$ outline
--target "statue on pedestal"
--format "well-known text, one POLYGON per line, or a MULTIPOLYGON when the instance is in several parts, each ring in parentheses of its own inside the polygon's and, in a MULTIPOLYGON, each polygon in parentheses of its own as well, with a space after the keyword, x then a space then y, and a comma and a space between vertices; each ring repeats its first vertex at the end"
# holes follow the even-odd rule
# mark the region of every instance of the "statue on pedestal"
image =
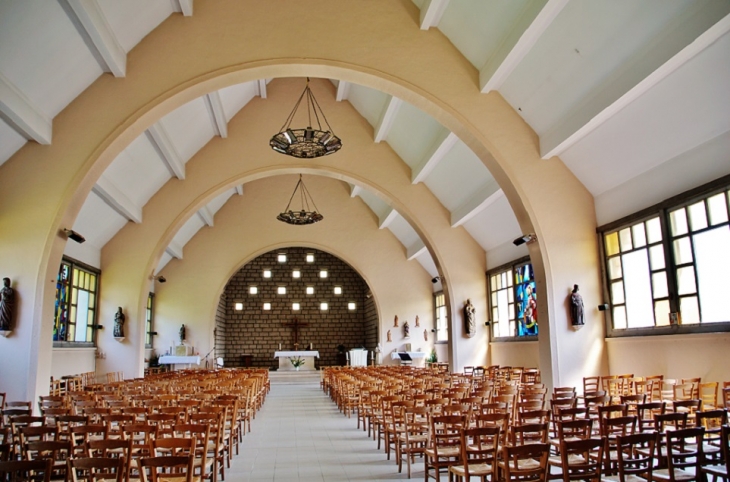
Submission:
POLYGON ((395 315, 394 323, 393 327, 397 327, 399 326, 398 323, 398 317, 399 316, 395 315))
POLYGON ((410 328, 408 322, 409 321, 405 321, 403 327, 404 332, 404 336, 405 338, 409 338, 410 336, 410 328))
POLYGON ((470 300, 468 298, 466 304, 464 308, 465 330, 468 337, 473 337, 476 332, 475 309, 470 300))
POLYGON ((182 345, 186 338, 186 328, 184 324, 183 323, 179 331, 180 344, 182 345))
POLYGON ((115 313, 114 322, 113 336, 116 338, 120 338, 124 337, 124 325, 126 318, 122 311, 122 307, 118 307, 118 311, 115 313))
POLYGON ((12 330, 12 320, 14 308, 15 295, 15 291, 10 285, 10 279, 6 277, 3 280, 3 286, 0 290, 0 331, 8 331, 12 330))
POLYGON ((579 286, 575 284, 572 291, 570 298, 571 298, 571 321, 573 326, 579 326, 584 324, 584 305, 582 297, 579 292, 579 286))

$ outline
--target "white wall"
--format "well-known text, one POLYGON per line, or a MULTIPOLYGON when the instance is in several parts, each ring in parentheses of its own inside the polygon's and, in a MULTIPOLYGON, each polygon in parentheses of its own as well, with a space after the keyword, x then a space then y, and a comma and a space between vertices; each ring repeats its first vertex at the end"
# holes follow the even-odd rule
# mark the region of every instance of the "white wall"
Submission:
POLYGON ((95 356, 96 348, 54 348, 52 355, 51 375, 54 379, 58 379, 64 376, 81 374, 82 373, 95 371, 95 356))
POLYGON ((510 366, 515 367, 535 368, 539 367, 539 343, 536 341, 517 341, 513 342, 490 342, 490 365, 510 366))
POLYGON ((653 336, 607 339, 610 374, 632 373, 636 376, 664 375, 665 378, 684 378, 701 377, 703 381, 730 381, 730 363, 726 362, 730 346, 730 333, 713 333, 705 334, 653 336))

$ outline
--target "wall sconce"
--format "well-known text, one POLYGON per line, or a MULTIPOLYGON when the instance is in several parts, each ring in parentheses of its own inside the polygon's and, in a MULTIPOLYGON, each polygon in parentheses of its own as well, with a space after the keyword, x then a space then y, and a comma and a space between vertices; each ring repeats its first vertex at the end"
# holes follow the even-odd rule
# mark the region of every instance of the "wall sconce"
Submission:
POLYGON ((104 328, 104 326, 99 324, 97 325, 91 325, 89 326, 93 329, 100 330, 104 328))
POLYGON ((609 309, 609 305, 606 303, 602 304, 597 306, 599 307, 597 307, 599 311, 606 311, 609 309))
POLYGON ((158 332, 154 331, 148 332, 148 334, 152 336, 157 336, 158 334, 158 332))
POLYGON ((167 281, 165 277, 161 275, 159 276, 154 276, 154 275, 150 278, 161 283, 165 283, 167 281))
POLYGON ((526 243, 529 244, 536 241, 538 237, 533 233, 529 233, 531 234, 526 234, 514 240, 513 243, 515 246, 519 246, 526 243))
POLYGON ((486 321, 485 324, 485 326, 489 326, 491 325, 491 321, 486 321))
POLYGON ((80 244, 85 242, 85 237, 78 233, 70 229, 65 229, 65 227, 62 231, 67 238, 71 239, 80 244))
POLYGON ((439 276, 434 276, 436 277, 432 278, 431 282, 434 284, 435 284, 440 281, 441 281, 441 277, 439 276))

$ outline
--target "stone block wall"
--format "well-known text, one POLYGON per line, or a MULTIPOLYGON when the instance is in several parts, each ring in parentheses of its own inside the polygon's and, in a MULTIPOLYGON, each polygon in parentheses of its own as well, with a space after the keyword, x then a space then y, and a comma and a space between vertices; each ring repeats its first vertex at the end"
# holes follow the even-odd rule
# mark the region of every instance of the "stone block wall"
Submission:
POLYGON ((278 367, 278 361, 272 357, 281 344, 282 350, 294 350, 294 333, 292 328, 284 325, 296 319, 308 325, 299 329, 299 350, 306 349, 310 344, 321 353, 316 366, 337 365, 337 345, 344 345, 346 349, 364 346, 372 351, 377 343, 378 315, 371 300, 366 297, 369 288, 359 274, 346 263, 331 254, 309 248, 287 248, 266 253, 249 262, 230 279, 221 298, 221 305, 225 307, 224 323, 217 321, 217 347, 227 366, 240 366, 242 354, 251 354, 254 367, 278 367), (283 264, 277 260, 278 254, 286 254, 287 260, 283 264), (306 262, 306 254, 314 254, 314 263, 306 262), (292 277, 293 270, 300 270, 301 278, 292 277), (271 278, 264 278, 264 270, 271 270, 271 278), (278 294, 278 287, 286 287, 286 294, 278 294), (320 305, 323 301, 328 304, 328 310, 322 310, 320 305), (320 270, 327 270, 327 278, 320 277, 320 270), (314 288, 314 294, 306 294, 306 287, 314 288), (300 311, 293 310, 292 303, 299 303, 300 311), (355 310, 347 309, 350 302, 355 302, 355 310), (270 303, 271 309, 265 311, 263 303, 270 303), (250 287, 256 287, 258 293, 250 294, 250 287), (335 287, 341 288, 342 294, 334 294, 335 287), (235 306, 240 302, 240 310, 235 306))

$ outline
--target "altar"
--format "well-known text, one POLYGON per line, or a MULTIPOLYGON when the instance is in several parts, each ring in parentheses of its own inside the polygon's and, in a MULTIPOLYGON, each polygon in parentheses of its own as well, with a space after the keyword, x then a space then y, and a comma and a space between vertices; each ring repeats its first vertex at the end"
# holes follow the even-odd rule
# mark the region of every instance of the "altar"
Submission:
POLYGON ((300 367, 300 371, 315 371, 315 358, 319 358, 319 352, 315 350, 313 351, 276 351, 274 354, 274 358, 279 358, 279 371, 295 371, 296 369, 291 363, 290 358, 300 357, 305 363, 300 367))
POLYGON ((164 355, 159 357, 159 365, 186 365, 186 368, 190 368, 192 364, 200 365, 201 357, 197 355, 195 356, 180 356, 164 355))

